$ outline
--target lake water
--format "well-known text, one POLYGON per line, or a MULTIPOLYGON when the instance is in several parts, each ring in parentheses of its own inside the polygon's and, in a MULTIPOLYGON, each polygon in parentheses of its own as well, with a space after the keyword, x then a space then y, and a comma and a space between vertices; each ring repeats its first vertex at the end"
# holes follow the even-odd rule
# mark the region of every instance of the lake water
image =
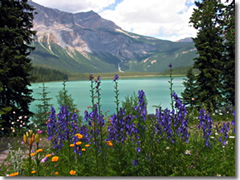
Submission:
MULTIPOLYGON (((145 92, 148 102, 148 113, 155 113, 155 109, 154 105, 160 105, 164 108, 170 108, 170 102, 169 77, 155 77, 139 78, 123 79, 119 78, 118 84, 120 92, 120 102, 124 101, 126 96, 132 95, 135 91, 137 95, 138 90, 142 90, 145 92)), ((66 88, 73 98, 75 103, 80 111, 80 115, 84 115, 84 111, 87 110, 87 106, 91 105, 90 92, 90 80, 84 80, 80 81, 66 81, 66 88)), ((114 102, 115 101, 114 86, 114 82, 111 80, 101 80, 101 101, 103 113, 110 109, 110 111, 108 114, 115 112, 116 106, 114 102)), ((50 102, 50 104, 53 104, 54 108, 58 110, 57 97, 58 93, 63 87, 62 82, 49 82, 44 84, 47 88, 47 91, 49 91, 48 97, 54 98, 50 102)), ((174 77, 173 84, 174 82, 173 89, 180 97, 181 92, 184 90, 183 81, 185 77, 174 77)), ((42 91, 41 87, 43 83, 35 83, 31 85, 31 89, 33 89, 33 98, 40 98, 38 93, 42 91)), ((36 112, 37 107, 36 106, 40 101, 34 101, 30 106, 30 111, 36 112)))

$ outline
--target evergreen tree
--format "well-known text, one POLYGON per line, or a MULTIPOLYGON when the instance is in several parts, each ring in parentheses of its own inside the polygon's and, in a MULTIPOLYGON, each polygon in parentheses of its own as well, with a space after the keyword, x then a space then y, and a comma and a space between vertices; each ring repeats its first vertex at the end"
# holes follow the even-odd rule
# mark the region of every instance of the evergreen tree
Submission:
POLYGON ((41 88, 42 88, 42 92, 38 93, 39 94, 41 98, 40 99, 36 99, 40 101, 40 104, 37 105, 38 109, 37 108, 37 112, 34 116, 34 120, 35 124, 39 125, 38 126, 41 130, 45 130, 46 128, 46 123, 48 119, 49 115, 50 107, 52 104, 49 104, 49 101, 53 98, 49 98, 47 97, 49 93, 50 92, 46 91, 47 88, 43 82, 42 87, 38 87, 41 88))
POLYGON ((72 112, 74 112, 77 108, 76 104, 74 104, 74 100, 71 96, 71 94, 68 94, 68 92, 66 88, 66 81, 63 81, 63 89, 58 92, 57 99, 59 106, 64 105, 64 106, 68 106, 69 107, 69 111, 72 112))
POLYGON ((193 73, 193 68, 190 68, 187 73, 187 78, 183 83, 183 84, 185 87, 185 88, 182 94, 181 95, 183 99, 183 103, 190 106, 191 109, 193 107, 197 104, 195 103, 197 98, 196 94, 197 95, 196 91, 197 87, 196 82, 196 77, 193 73))
POLYGON ((68 92, 66 88, 66 82, 64 79, 63 84, 63 89, 58 92, 57 99, 59 106, 63 105, 64 106, 69 108, 69 112, 72 113, 74 112, 75 113, 78 115, 78 122, 81 123, 83 118, 83 117, 79 115, 79 109, 78 111, 77 106, 78 105, 74 104, 74 100, 71 95, 72 94, 68 94, 68 92))
POLYGON ((219 21, 219 23, 222 29, 222 35, 224 38, 223 46, 224 44, 223 64, 224 64, 222 73, 223 89, 224 95, 225 93, 226 102, 230 104, 235 105, 235 0, 232 0, 229 4, 229 0, 227 0, 227 5, 223 5, 222 12, 221 10, 220 14, 222 17, 219 21))
MULTIPOLYGON (((0 0, 0 68, 0 80, 2 89, 0 93, 0 109, 8 107, 12 108, 12 112, 8 112, 4 114, 1 114, 1 118, 6 121, 1 124, 5 129, 5 133, 10 130, 11 122, 17 120, 13 117, 24 116, 29 116, 33 114, 29 109, 29 105, 33 99, 31 96, 32 91, 27 87, 30 86, 29 73, 32 67, 31 61, 28 57, 30 53, 34 48, 30 46, 36 32, 32 30, 33 24, 34 12, 34 8, 29 5, 26 0, 0 0)), ((27 124, 29 118, 25 118, 27 124)))
MULTIPOLYGON (((217 109, 221 106, 226 102, 226 95, 224 90, 226 79, 226 69, 230 69, 225 67, 227 59, 225 55, 229 53, 225 46, 226 39, 223 35, 223 27, 221 24, 225 16, 224 11, 225 13, 225 5, 219 0, 214 0, 210 1, 204 0, 202 1, 194 1, 197 7, 194 11, 190 19, 190 23, 192 23, 194 28, 198 30, 197 37, 193 38, 197 50, 199 55, 195 60, 193 67, 199 70, 200 72, 196 78, 196 82, 198 86, 195 90, 196 96, 196 102, 199 106, 203 106, 209 111, 213 111, 217 109)), ((230 75, 233 79, 235 78, 231 75, 230 75)))

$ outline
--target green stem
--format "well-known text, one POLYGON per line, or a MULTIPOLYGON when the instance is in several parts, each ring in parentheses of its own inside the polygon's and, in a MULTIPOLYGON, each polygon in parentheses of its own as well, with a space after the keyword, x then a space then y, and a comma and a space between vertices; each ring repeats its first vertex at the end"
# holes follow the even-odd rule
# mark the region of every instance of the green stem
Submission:
POLYGON ((31 158, 31 154, 32 146, 30 146, 29 149, 29 158, 28 156, 29 166, 28 168, 29 172, 28 171, 29 175, 30 176, 31 176, 32 166, 31 158))
MULTIPOLYGON (((172 97, 174 91, 173 90, 173 82, 172 71, 173 71, 171 67, 170 68, 170 82, 169 80, 170 86, 170 92, 171 102, 172 112, 173 110, 175 114, 175 112, 173 99, 173 95, 172 97)), ((174 124, 174 118, 172 115, 171 119, 171 123, 173 134, 173 138, 175 142, 174 143, 174 151, 173 155, 175 158, 176 152, 176 142, 177 144, 176 138, 176 134, 175 129, 176 131, 174 124)))
MULTIPOLYGON (((38 152, 37 154, 36 159, 36 166, 37 164, 36 171, 36 175, 39 176, 40 174, 39 170, 40 171, 39 165, 40 163, 38 152)), ((39 143, 35 143, 37 144, 37 151, 39 148, 39 143)))
POLYGON ((90 89, 91 95, 92 109, 93 112, 94 110, 94 93, 93 80, 91 80, 91 91, 90 89))
POLYGON ((116 80, 115 82, 115 87, 116 91, 115 89, 115 94, 116 102, 115 100, 116 106, 116 112, 118 116, 119 110, 119 95, 118 84, 116 80))

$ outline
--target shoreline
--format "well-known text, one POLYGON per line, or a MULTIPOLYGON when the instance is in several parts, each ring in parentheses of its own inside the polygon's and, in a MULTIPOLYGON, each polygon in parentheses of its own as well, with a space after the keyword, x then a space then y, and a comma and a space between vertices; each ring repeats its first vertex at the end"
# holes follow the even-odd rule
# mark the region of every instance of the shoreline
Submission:
MULTIPOLYGON (((122 77, 120 73, 117 74, 119 75, 120 79, 124 79, 137 78, 142 78, 159 77, 169 77, 169 75, 152 74, 140 75, 122 75, 122 77)), ((100 79, 109 80, 113 79, 114 75, 118 73, 116 73, 112 73, 114 74, 110 76, 110 75, 101 76, 101 73, 96 73, 94 77, 100 76, 102 78, 100 79)), ((88 77, 77 78, 73 77, 70 76, 68 80, 65 81, 82 81, 84 80, 89 81, 88 77)), ((30 82, 30 84, 43 83, 58 82, 62 82, 65 80, 57 80, 55 81, 44 81, 34 82, 30 82)), ((176 75, 172 75, 172 77, 184 77, 187 75, 179 74, 174 74, 176 75)))

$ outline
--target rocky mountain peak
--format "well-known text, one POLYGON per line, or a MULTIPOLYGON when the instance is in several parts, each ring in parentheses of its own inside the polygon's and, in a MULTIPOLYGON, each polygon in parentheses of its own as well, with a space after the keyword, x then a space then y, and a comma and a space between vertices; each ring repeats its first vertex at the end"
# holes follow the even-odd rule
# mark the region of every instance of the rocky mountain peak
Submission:
MULTIPOLYGON (((31 1, 28 3, 35 7, 37 13, 34 19, 34 29, 37 31, 35 44, 39 44, 33 54, 33 62, 40 64, 43 62, 40 58, 44 59, 44 64, 50 64, 55 67, 58 63, 58 68, 63 70, 67 69, 76 72, 82 71, 86 72, 89 68, 92 72, 97 71, 103 71, 99 68, 103 67, 108 70, 104 71, 123 71, 124 70, 135 71, 156 71, 158 70, 156 65, 165 58, 169 58, 169 54, 180 49, 181 49, 181 43, 175 47, 174 42, 161 40, 152 37, 148 37, 139 35, 125 31, 118 26, 113 22, 102 18, 100 15, 93 11, 74 13, 63 12, 59 10, 45 7, 31 1)), ((184 50, 193 49, 191 43, 189 48, 184 48, 184 50)))

